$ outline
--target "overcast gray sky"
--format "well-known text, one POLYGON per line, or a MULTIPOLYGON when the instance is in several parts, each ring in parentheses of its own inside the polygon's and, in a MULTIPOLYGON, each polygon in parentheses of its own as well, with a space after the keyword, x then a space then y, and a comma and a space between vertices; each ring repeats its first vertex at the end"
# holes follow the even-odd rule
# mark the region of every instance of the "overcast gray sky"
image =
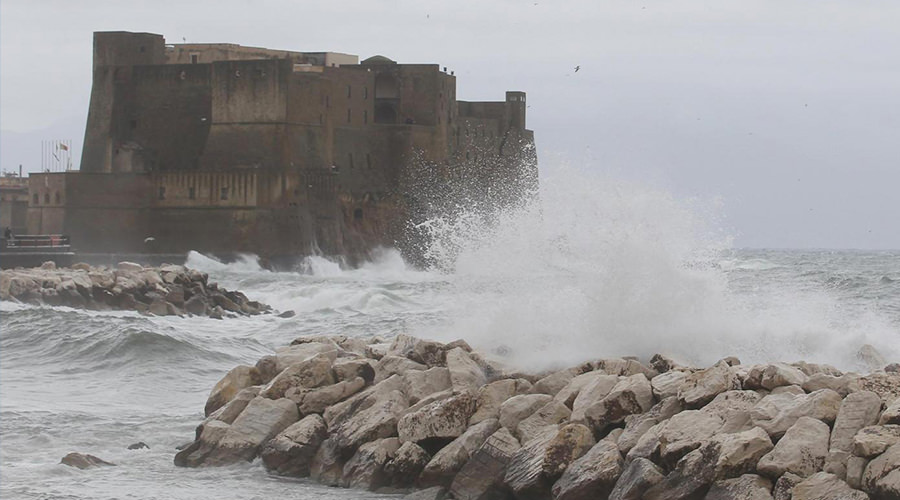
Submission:
POLYGON ((534 129, 543 166, 563 158, 586 169, 598 169, 670 189, 679 196, 722 197, 724 222, 740 247, 900 248, 900 1, 642 1, 411 1, 341 0, 281 2, 258 0, 172 1, 73 1, 1 0, 0 13, 0 114, 2 169, 40 169, 40 139, 73 139, 79 155, 91 84, 92 31, 109 30, 147 31, 164 35, 169 42, 226 42, 283 49, 340 51, 367 57, 379 53, 404 63, 438 63, 456 71, 460 100, 500 100, 509 88, 529 92, 528 127, 534 129))

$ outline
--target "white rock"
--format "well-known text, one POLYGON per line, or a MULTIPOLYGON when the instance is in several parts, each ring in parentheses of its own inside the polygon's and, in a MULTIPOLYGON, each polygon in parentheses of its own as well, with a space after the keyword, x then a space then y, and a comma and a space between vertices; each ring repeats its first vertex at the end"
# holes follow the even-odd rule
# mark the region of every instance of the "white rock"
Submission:
POLYGON ((531 415, 552 400, 552 396, 544 394, 529 394, 514 396, 501 404, 500 409, 500 416, 499 420, 502 427, 509 429, 511 432, 515 432, 520 422, 531 415))
POLYGON ((824 389, 808 394, 798 394, 786 392, 774 393, 764 397, 751 411, 752 424, 764 428, 773 438, 778 438, 801 417, 806 416, 820 420, 826 423, 834 422, 842 401, 840 395, 829 389, 824 389))
POLYGON ((447 367, 450 371, 451 383, 454 391, 460 392, 467 391, 476 391, 487 383, 487 378, 481 366, 461 347, 457 347, 452 349, 446 353, 446 361, 447 367))
POLYGON ((760 459, 757 468, 759 472, 772 478, 776 478, 789 471, 802 477, 808 477, 822 469, 828 450, 828 443, 830 432, 828 425, 817 419, 809 417, 800 417, 778 442, 773 450, 760 459))

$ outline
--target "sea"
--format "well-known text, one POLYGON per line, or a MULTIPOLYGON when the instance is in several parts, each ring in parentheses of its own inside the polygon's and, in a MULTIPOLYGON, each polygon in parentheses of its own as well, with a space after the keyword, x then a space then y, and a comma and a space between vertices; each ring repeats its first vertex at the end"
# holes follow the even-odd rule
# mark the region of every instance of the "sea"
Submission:
POLYGON ((633 355, 644 360, 658 352, 702 367, 730 355, 746 363, 801 360, 831 364, 841 369, 866 372, 900 359, 900 250, 736 249, 730 231, 723 228, 719 201, 684 200, 664 190, 609 177, 590 178, 565 172, 542 177, 539 199, 487 215, 474 204, 456 206, 414 224, 424 240, 425 267, 412 267, 395 248, 380 249, 356 269, 322 255, 300 259, 293 270, 276 272, 263 269, 253 254, 228 263, 193 251, 182 264, 208 272, 211 280, 295 316, 286 319, 273 314, 220 320, 196 317, 151 317, 129 312, 91 312, 62 307, 38 307, 0 302, 0 499, 354 499, 390 497, 269 475, 259 461, 220 468, 186 469, 172 465, 176 447, 191 441, 211 388, 231 367, 248 364, 303 335, 335 334, 388 339, 402 333, 444 341, 461 339, 507 364, 534 371, 550 370, 597 358, 633 355), (79 470, 58 463, 69 452, 89 453, 117 466, 79 470), (129 444, 145 442, 150 449, 128 450, 129 444))

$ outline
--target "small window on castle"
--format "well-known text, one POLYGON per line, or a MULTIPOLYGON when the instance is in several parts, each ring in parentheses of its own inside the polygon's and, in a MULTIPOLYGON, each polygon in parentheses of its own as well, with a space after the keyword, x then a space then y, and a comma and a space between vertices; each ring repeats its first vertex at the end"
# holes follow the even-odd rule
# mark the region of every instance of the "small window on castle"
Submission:
POLYGON ((348 108, 347 111, 347 123, 350 123, 351 121, 351 109, 348 108))
POLYGON ((144 46, 140 46, 139 50, 142 54, 143 53, 146 51, 146 47, 144 46))
POLYGON ((190 56, 191 64, 198 64, 199 62, 199 54, 191 54, 190 56))
POLYGON ((49 204, 50 202, 50 197, 49 193, 45 193, 44 196, 44 204, 49 204))
POLYGON ((368 122, 368 115, 367 110, 364 110, 364 124, 367 124, 368 122))
POLYGON ((55 194, 54 199, 55 197, 55 204, 59 205, 61 202, 61 197, 59 192, 57 191, 55 194))
POLYGON ((136 129, 138 125, 138 121, 135 119, 133 119, 129 121, 129 123, 131 130, 136 130, 136 129))
POLYGON ((193 200, 196 199, 196 191, 195 187, 191 186, 190 188, 189 186, 188 195, 189 199, 193 200))
POLYGON ((223 200, 227 200, 228 198, 228 187, 222 187, 220 190, 220 199, 223 200))
POLYGON ((368 88, 366 87, 364 87, 364 95, 363 93, 364 99, 366 99, 368 98, 368 88))
POLYGON ((158 192, 158 199, 160 200, 164 200, 165 198, 166 188, 164 187, 159 187, 158 192))
POLYGON ((351 169, 355 167, 354 166, 353 154, 351 153, 348 154, 349 162, 349 166, 351 169))
POLYGON ((347 87, 347 97, 350 98, 352 94, 352 88, 349 84, 347 87))
POLYGON ((371 156, 369 153, 366 153, 366 160, 367 168, 371 168, 372 167, 371 156))
POLYGON ((360 208, 356 208, 354 211, 354 219, 358 221, 363 219, 363 210, 360 208))
POLYGON ((322 114, 319 114, 319 124, 323 124, 324 123, 324 119, 322 114))
POLYGON ((39 203, 39 198, 38 194, 34 193, 32 199, 32 204, 34 205, 38 205, 39 203))

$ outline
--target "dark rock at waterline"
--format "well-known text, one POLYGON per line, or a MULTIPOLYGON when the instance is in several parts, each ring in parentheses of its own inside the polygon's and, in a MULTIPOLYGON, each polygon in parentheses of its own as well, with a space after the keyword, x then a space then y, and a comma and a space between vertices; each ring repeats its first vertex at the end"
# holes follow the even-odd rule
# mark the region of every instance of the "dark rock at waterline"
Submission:
POLYGON ((254 315, 272 311, 269 306, 250 300, 242 293, 219 288, 215 283, 208 283, 208 276, 204 273, 176 265, 165 264, 159 267, 143 267, 136 263, 122 262, 114 269, 103 267, 91 267, 81 263, 72 268, 57 268, 51 265, 39 268, 6 270, 0 271, 0 299, 17 301, 38 305, 64 306, 92 310, 119 309, 159 316, 182 316, 189 314, 218 318, 239 315, 254 315))
POLYGON ((130 445, 126 448, 129 450, 149 449, 150 448, 146 443, 142 442, 138 442, 130 445))
POLYGON ((295 311, 291 310, 287 310, 279 314, 278 315, 279 318, 291 318, 295 316, 296 315, 295 311))
POLYGON ((62 464, 80 469, 86 469, 101 466, 115 466, 115 464, 105 461, 93 455, 77 453, 73 452, 66 455, 60 462, 62 464))

